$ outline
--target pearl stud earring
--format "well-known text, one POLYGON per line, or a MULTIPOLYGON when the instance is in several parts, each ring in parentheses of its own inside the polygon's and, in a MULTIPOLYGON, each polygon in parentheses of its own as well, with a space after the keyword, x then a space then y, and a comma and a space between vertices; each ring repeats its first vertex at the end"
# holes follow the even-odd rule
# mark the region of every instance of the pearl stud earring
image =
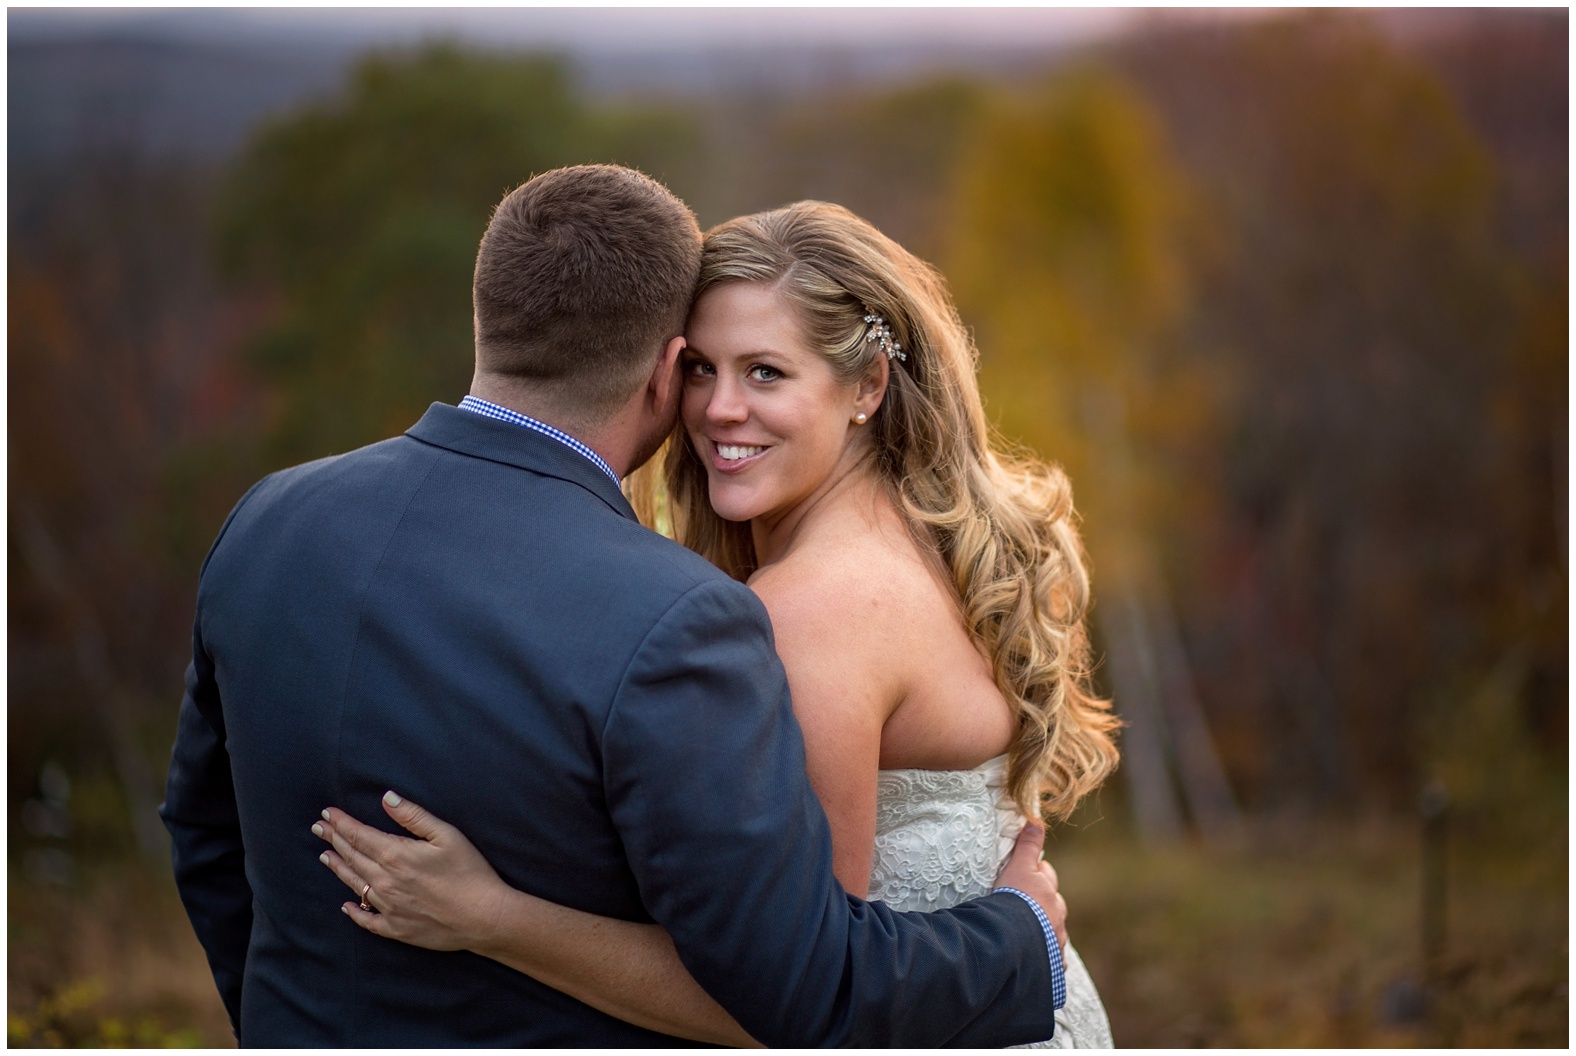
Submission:
POLYGON ((857 424, 865 424, 868 417, 863 411, 856 414, 854 419, 857 424))

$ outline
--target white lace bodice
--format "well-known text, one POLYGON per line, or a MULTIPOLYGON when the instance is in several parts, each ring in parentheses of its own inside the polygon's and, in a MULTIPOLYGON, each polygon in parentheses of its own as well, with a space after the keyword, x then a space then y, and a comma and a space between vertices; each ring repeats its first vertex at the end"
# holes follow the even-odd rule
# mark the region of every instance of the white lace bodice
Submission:
POLYGON ((1006 757, 1001 755, 972 770, 942 771, 911 769, 885 770, 879 772, 875 850, 869 899, 881 901, 894 909, 928 911, 947 908, 992 891, 997 873, 1024 822, 1005 795, 1006 757))
MULTIPOLYGON (((996 876, 1026 821, 1006 794, 1006 755, 999 756, 971 770, 941 771, 914 769, 883 770, 879 773, 875 845, 869 899, 903 911, 936 911, 991 892, 996 876)), ((1094 984, 1073 947, 1067 946, 1064 957, 1068 988, 1067 1006, 1056 1013, 1056 1036, 1047 1044, 1053 1047, 1112 1047, 1110 1027, 1094 984)))

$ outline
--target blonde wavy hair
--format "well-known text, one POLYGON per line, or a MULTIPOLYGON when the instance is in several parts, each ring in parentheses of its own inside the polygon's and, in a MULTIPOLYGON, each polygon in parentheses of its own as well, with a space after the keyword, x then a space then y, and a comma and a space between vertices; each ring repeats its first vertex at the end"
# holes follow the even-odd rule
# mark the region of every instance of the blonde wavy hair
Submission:
MULTIPOLYGON (((1024 815, 1066 820, 1082 796, 1099 786, 1119 761, 1112 733, 1120 723, 1088 687, 1090 652, 1085 624, 1091 593, 1068 480, 1060 467, 1006 454, 993 443, 976 382, 976 353, 940 274, 843 206, 808 201, 722 223, 705 235, 697 297, 716 286, 739 281, 769 285, 794 306, 806 337, 845 382, 864 377, 882 352, 867 338, 866 309, 884 317, 908 358, 891 360, 886 397, 868 425, 876 469, 920 545, 937 550, 951 575, 968 630, 990 657, 996 684, 1016 712, 1016 730, 1008 751, 1009 791, 1024 815)), ((758 567, 748 524, 724 521, 709 506, 705 468, 681 427, 668 442, 660 486, 651 472, 632 482, 632 498, 649 525, 663 506, 675 539, 742 581, 758 567)))

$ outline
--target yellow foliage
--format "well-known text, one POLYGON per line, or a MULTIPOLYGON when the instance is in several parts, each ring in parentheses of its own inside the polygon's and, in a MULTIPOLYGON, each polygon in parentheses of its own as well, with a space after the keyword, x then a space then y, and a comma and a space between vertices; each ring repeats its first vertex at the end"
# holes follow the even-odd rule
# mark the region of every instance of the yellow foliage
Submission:
POLYGON ((1111 346, 1157 336, 1176 318, 1185 294, 1185 269, 1177 240, 1188 197, 1186 180, 1164 146, 1158 122, 1142 98, 1113 74, 1091 67, 1053 80, 1028 101, 1001 97, 983 121, 960 179, 958 230, 949 269, 961 300, 1026 327, 1003 327, 1001 352, 1041 353, 1052 347, 1058 359, 1108 377, 1122 367, 1111 346))
POLYGON ((154 1018, 145 1015, 132 1025, 114 1015, 104 1015, 97 1009, 108 993, 104 982, 96 976, 64 984, 56 991, 40 998, 32 1010, 23 1013, 12 1008, 8 1013, 8 1045, 12 1047, 57 1047, 143 1048, 200 1047, 203 1043, 200 1035, 194 1028, 167 1030, 154 1018))
POLYGON ((1058 76, 1027 97, 997 96, 988 107, 958 179, 947 266, 964 320, 974 327, 981 354, 981 380, 992 418, 1006 434, 1067 467, 1092 526, 1091 548, 1106 571, 1120 574, 1131 558, 1110 536, 1159 515, 1144 496, 1156 490, 1135 437, 1142 421, 1155 420, 1168 427, 1193 428, 1206 421, 1214 389, 1195 380, 1182 392, 1169 387, 1158 352, 1183 316, 1188 300, 1188 237, 1198 214, 1194 193, 1179 163, 1172 158, 1157 118, 1139 93, 1112 72, 1090 66, 1058 76), (1181 396, 1196 410, 1177 408, 1181 396))

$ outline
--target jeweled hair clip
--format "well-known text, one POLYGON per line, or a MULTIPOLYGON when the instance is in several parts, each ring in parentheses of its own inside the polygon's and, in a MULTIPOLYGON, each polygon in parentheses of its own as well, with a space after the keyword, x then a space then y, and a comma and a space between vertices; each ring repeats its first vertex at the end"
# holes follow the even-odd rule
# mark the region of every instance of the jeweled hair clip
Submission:
POLYGON ((896 341, 892 329, 882 316, 867 308, 864 320, 867 325, 866 341, 877 341, 878 350, 885 353, 888 358, 906 362, 907 357, 900 343, 896 341))

